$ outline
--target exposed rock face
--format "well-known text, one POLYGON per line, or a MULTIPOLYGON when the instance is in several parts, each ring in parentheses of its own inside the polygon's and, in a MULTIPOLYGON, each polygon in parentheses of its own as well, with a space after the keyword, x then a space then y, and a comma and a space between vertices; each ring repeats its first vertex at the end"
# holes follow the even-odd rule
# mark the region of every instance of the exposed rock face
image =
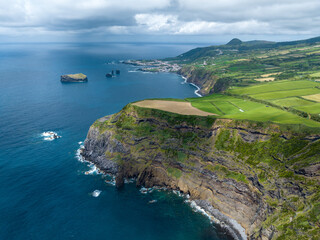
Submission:
MULTIPOLYGON (((309 191, 302 179, 305 173, 310 181, 311 172, 318 171, 318 164, 308 168, 301 159, 302 154, 312 154, 311 146, 320 143, 306 140, 306 136, 297 136, 289 132, 282 132, 279 126, 272 124, 265 126, 244 121, 218 120, 208 117, 182 116, 151 109, 143 109, 129 104, 125 109, 119 113, 97 120, 90 128, 82 155, 88 160, 94 163, 104 172, 115 174, 118 188, 122 186, 124 178, 136 177, 138 186, 142 185, 146 187, 161 186, 180 191, 187 194, 200 206, 217 219, 230 227, 236 239, 244 238, 244 234, 250 239, 261 239, 265 240, 288 235, 283 229, 282 221, 291 226, 295 231, 293 236, 312 236, 298 228, 300 215, 296 215, 295 211, 306 206, 305 212, 312 211, 317 187, 309 191), (245 233, 241 233, 241 229, 240 225, 245 229, 245 233), (295 171, 300 177, 295 177, 295 171)), ((310 229, 314 229, 318 226, 310 220, 310 229)), ((320 184, 315 178, 315 186, 320 184)), ((310 136, 311 140, 318 136, 310 136)))
POLYGON ((199 93, 202 95, 206 95, 212 93, 215 85, 216 83, 217 78, 214 74, 209 72, 201 73, 201 69, 199 69, 192 67, 184 67, 178 71, 178 74, 182 75, 183 77, 187 78, 187 82, 192 83, 200 87, 200 89, 199 93))
POLYGON ((61 78, 61 82, 86 82, 88 81, 87 76, 81 73, 77 73, 79 74, 74 74, 62 75, 61 78))
POLYGON ((192 83, 198 86, 200 89, 199 93, 203 96, 208 94, 221 92, 227 89, 229 86, 231 79, 229 78, 218 77, 215 73, 204 68, 201 68, 193 66, 185 66, 180 69, 180 70, 176 72, 181 75, 187 79, 187 82, 192 83))

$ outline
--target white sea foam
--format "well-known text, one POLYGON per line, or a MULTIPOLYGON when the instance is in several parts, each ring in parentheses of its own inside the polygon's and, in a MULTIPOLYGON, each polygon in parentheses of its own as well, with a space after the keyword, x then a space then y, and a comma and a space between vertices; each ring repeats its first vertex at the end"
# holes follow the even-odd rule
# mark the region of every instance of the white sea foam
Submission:
POLYGON ((106 183, 111 185, 114 186, 116 185, 115 177, 113 177, 109 180, 105 180, 106 183))
POLYGON ((129 179, 125 179, 124 182, 125 184, 134 183, 136 179, 135 178, 131 178, 129 179))
POLYGON ((152 193, 155 189, 159 189, 158 188, 152 187, 153 188, 148 188, 142 187, 140 190, 141 193, 144 194, 152 193))
POLYGON ((194 92, 197 96, 202 97, 202 95, 198 92, 200 91, 200 87, 199 87, 196 85, 192 83, 188 83, 191 85, 197 88, 198 89, 194 91, 196 92, 194 92))
POLYGON ((148 188, 142 187, 140 190, 141 193, 143 194, 147 194, 148 192, 148 188))
POLYGON ((148 202, 149 204, 156 203, 158 201, 156 200, 152 200, 148 202))
POLYGON ((220 223, 220 221, 216 219, 212 216, 207 213, 204 209, 197 205, 194 201, 187 200, 184 202, 188 203, 195 212, 198 212, 204 215, 209 218, 210 221, 213 222, 220 223))
POLYGON ((98 174, 99 173, 99 169, 93 164, 91 164, 89 165, 90 169, 90 170, 87 171, 86 170, 85 175, 89 175, 98 174))
POLYGON ((92 192, 92 196, 95 197, 99 197, 99 195, 100 195, 102 191, 100 190, 95 190, 92 192))
POLYGON ((180 83, 182 84, 186 84, 187 82, 187 78, 183 76, 181 76, 183 80, 184 78, 184 81, 180 83))
POLYGON ((181 76, 183 80, 184 78, 184 82, 180 83, 183 84, 187 83, 187 77, 182 76, 181 76))
POLYGON ((58 138, 61 138, 61 136, 59 136, 56 132, 50 131, 45 131, 47 132, 43 132, 41 135, 45 141, 51 141, 58 138))
POLYGON ((78 161, 83 162, 85 162, 85 159, 82 157, 81 152, 84 147, 82 144, 79 149, 77 149, 75 156, 76 157, 78 161))
POLYGON ((102 173, 98 167, 92 163, 86 160, 85 159, 81 154, 81 152, 84 148, 83 144, 81 144, 79 149, 77 149, 75 156, 76 157, 78 161, 83 162, 88 164, 86 165, 90 168, 89 170, 84 172, 85 175, 91 175, 98 174, 102 174, 102 173))
POLYGON ((79 141, 78 144, 81 145, 84 143, 81 141, 79 141))
POLYGON ((245 230, 238 222, 233 219, 229 218, 228 219, 229 224, 227 225, 224 223, 223 223, 213 216, 204 210, 204 209, 197 205, 195 201, 185 200, 186 204, 187 202, 195 212, 198 212, 202 214, 207 217, 210 221, 212 223, 216 223, 223 227, 224 227, 229 230, 236 239, 238 239, 238 238, 234 233, 234 229, 238 232, 243 240, 247 240, 247 236, 245 232, 245 230), (231 227, 232 225, 232 229, 231 227))
MULTIPOLYGON (((198 92, 201 90, 200 87, 193 83, 189 83, 190 85, 191 85, 197 88, 194 93, 198 96, 201 97, 203 96, 198 92)), ((185 77, 181 75, 182 79, 184 79, 184 82, 180 83, 183 84, 188 83, 187 81, 188 80, 187 77, 185 77)))

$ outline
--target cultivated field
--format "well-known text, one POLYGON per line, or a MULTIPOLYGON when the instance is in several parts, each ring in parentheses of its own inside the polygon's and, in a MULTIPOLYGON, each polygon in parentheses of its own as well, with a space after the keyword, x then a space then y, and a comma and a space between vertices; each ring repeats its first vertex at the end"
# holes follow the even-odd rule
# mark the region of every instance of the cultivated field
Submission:
POLYGON ((278 123, 287 124, 302 124, 313 127, 320 127, 320 123, 315 121, 304 118, 290 112, 279 109, 266 104, 261 103, 231 96, 219 94, 214 94, 209 96, 201 98, 192 98, 187 100, 191 102, 192 106, 201 110, 217 114, 222 118, 243 119, 266 122, 267 121, 278 123))
POLYGON ((202 116, 215 115, 219 118, 225 118, 249 120, 265 122, 268 121, 283 124, 301 124, 312 127, 320 127, 320 122, 314 116, 320 114, 320 98, 320 83, 313 81, 304 80, 298 81, 282 81, 263 83, 247 87, 239 87, 231 89, 224 94, 214 94, 199 98, 191 98, 177 101, 173 99, 163 100, 146 100, 134 103, 134 105, 147 108, 152 108, 185 115, 195 115, 202 116))
POLYGON ((204 116, 215 115, 214 113, 203 111, 196 108, 191 105, 192 104, 188 102, 184 102, 157 100, 145 100, 132 104, 140 107, 157 109, 161 110, 180 114, 185 115, 191 115, 204 116))
POLYGON ((316 94, 312 95, 304 96, 302 97, 305 98, 305 99, 317 102, 320 102, 320 94, 316 94))

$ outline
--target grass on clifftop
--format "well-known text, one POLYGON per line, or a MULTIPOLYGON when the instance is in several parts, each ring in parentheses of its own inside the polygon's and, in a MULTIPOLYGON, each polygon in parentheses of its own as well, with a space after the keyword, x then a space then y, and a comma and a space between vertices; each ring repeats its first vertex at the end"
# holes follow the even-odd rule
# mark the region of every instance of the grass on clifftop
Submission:
POLYGON ((212 94, 202 98, 190 98, 185 100, 191 102, 192 106, 206 112, 217 114, 219 118, 224 118, 248 120, 266 122, 272 122, 282 124, 302 124, 311 127, 320 127, 320 103, 308 99, 306 96, 315 96, 312 94, 320 94, 320 83, 312 81, 303 80, 299 81, 287 81, 282 81, 272 82, 246 87, 239 87, 231 89, 225 94, 212 94))

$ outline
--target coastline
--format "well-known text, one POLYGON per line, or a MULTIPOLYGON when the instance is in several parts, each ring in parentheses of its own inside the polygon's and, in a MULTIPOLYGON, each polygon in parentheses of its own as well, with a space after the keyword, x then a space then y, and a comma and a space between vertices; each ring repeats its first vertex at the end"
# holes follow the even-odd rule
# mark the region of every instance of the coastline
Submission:
POLYGON ((198 97, 203 97, 199 92, 201 89, 199 86, 193 83, 191 83, 187 81, 188 79, 188 78, 180 74, 177 74, 182 77, 182 79, 186 80, 183 82, 186 83, 187 83, 197 88, 194 92, 198 97))
MULTIPOLYGON (((140 192, 144 194, 154 190, 154 189, 171 191, 172 192, 183 198, 185 203, 189 205, 193 211, 198 212, 209 219, 211 223, 214 223, 218 225, 222 228, 226 230, 234 240, 247 240, 246 230, 235 220, 216 209, 209 203, 203 200, 198 199, 194 199, 190 200, 190 196, 187 194, 179 190, 166 187, 158 186, 154 186, 150 188, 147 188, 141 184, 140 188, 140 192)), ((106 172, 100 169, 97 163, 92 162, 86 159, 82 154, 84 149, 84 145, 80 145, 80 147, 76 152, 76 156, 77 160, 83 163, 88 163, 89 170, 84 173, 87 175, 96 174, 100 174, 105 176, 109 176, 113 179, 110 181, 105 182, 115 187, 117 187, 116 182, 116 174, 106 172)), ((125 178, 124 180, 124 184, 129 183, 136 182, 137 179, 134 178, 129 180, 125 178)))
POLYGON ((199 93, 201 89, 198 85, 188 82, 188 78, 178 73, 181 68, 181 66, 177 64, 172 65, 166 62, 160 61, 162 60, 155 60, 145 63, 135 60, 126 60, 128 61, 123 61, 120 63, 124 64, 143 67, 139 68, 133 72, 137 72, 139 71, 145 73, 151 73, 160 72, 158 73, 164 72, 171 73, 175 73, 180 76, 184 79, 184 83, 187 83, 195 87, 197 89, 193 92, 199 97, 204 97, 199 93), (159 64, 163 64, 165 63, 167 67, 159 67, 159 64), (158 71, 151 71, 155 69, 158 71))

